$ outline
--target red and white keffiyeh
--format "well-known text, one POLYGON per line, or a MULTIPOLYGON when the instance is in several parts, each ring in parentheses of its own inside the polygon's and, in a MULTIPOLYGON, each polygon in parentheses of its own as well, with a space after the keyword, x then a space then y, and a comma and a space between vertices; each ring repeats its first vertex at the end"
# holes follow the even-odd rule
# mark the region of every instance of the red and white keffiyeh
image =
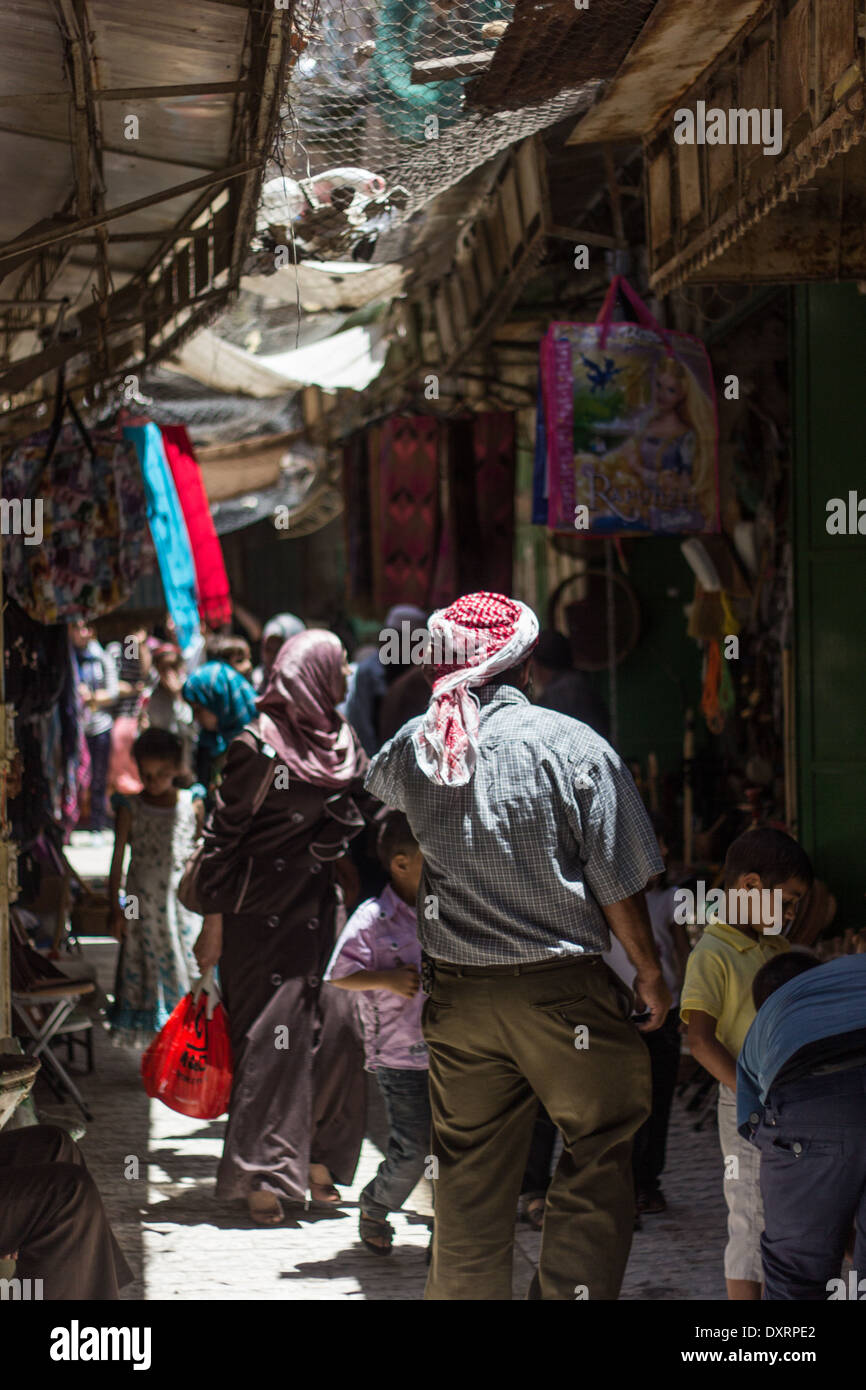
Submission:
POLYGON ((429 708, 413 737, 417 762, 429 780, 439 785, 460 786, 471 781, 477 758, 480 705, 469 687, 482 685, 520 662, 534 647, 539 631, 536 615, 524 604, 499 594, 482 592, 462 597, 446 609, 432 613, 427 625, 431 636, 432 661, 437 673, 429 708))

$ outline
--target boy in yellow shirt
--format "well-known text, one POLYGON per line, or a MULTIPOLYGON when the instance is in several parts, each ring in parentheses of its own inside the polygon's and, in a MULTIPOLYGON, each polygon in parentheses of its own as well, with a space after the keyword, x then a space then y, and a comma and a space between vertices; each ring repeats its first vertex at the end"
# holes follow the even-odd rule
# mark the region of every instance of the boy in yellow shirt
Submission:
POLYGON ((757 1300, 761 1298, 762 1274, 760 1238, 764 1223, 759 1182, 760 1154, 736 1130, 736 1061, 756 1011, 752 1001, 752 981, 764 962, 790 948, 781 933, 790 924, 814 877, 811 862, 803 849, 786 833, 766 827, 747 831, 730 845, 724 867, 723 920, 710 921, 688 960, 679 1012, 687 1026, 689 1048, 693 1057, 719 1082, 718 1125, 725 1170, 724 1190, 728 1209, 728 1241, 725 1253, 725 1271, 728 1296, 730 1300, 757 1300))

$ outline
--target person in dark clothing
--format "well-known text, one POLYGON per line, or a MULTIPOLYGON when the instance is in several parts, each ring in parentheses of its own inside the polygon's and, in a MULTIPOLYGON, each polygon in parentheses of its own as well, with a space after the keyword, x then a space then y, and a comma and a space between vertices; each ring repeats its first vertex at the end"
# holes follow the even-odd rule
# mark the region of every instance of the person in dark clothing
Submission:
POLYGON ((568 715, 586 724, 605 739, 609 738, 609 716, 604 702, 596 693, 586 675, 574 669, 571 650, 567 638, 554 629, 545 629, 540 632, 532 660, 532 678, 535 703, 551 710, 568 715))
POLYGON ((426 668, 419 666, 405 671, 389 686, 380 706, 378 732, 381 746, 392 738, 405 723, 426 711, 430 697, 431 684, 426 668))
POLYGON ((334 1203, 341 1199, 334 1183, 350 1184, 359 1156, 365 1121, 365 1089, 361 1035, 353 1000, 343 992, 322 988, 324 971, 345 918, 336 865, 365 822, 353 798, 361 793, 367 761, 352 729, 335 709, 344 694, 348 659, 338 637, 328 632, 307 629, 283 644, 257 703, 258 717, 231 742, 212 813, 206 826, 198 890, 208 911, 195 951, 202 971, 218 963, 231 1032, 234 1073, 225 1144, 216 1191, 225 1198, 246 1198, 253 1220, 275 1225, 284 1217, 280 1198, 304 1202, 308 1188, 314 1201, 334 1203))
POLYGON ((381 708, 389 689, 401 675, 412 669, 411 656, 417 639, 426 640, 426 613, 411 605, 396 605, 389 610, 381 634, 382 646, 359 663, 354 674, 346 705, 346 717, 354 729, 366 753, 372 757, 382 745, 379 729, 381 708))
POLYGON ((116 1300, 119 1289, 133 1281, 133 1275, 110 1229, 101 1199, 78 1147, 66 1132, 55 1126, 37 1125, 0 1133, 0 1258, 16 1258, 16 1280, 42 1280, 41 1297, 47 1301, 116 1300))
POLYGON ((108 777, 114 705, 118 695, 118 681, 115 663, 96 640, 92 628, 85 622, 75 622, 70 628, 79 695, 83 708, 83 727, 91 762, 90 785, 90 830, 101 833, 108 827, 111 818, 107 806, 108 777))
POLYGON ((760 1184, 764 1213, 761 1253, 765 1301, 815 1301, 862 1298, 866 1265, 866 954, 845 955, 825 963, 796 948, 765 963, 753 978, 752 994, 757 1013, 737 1058, 737 1128, 760 1151, 760 1184), (853 1284, 840 1276, 851 1227, 856 1231, 853 1254, 853 1284))

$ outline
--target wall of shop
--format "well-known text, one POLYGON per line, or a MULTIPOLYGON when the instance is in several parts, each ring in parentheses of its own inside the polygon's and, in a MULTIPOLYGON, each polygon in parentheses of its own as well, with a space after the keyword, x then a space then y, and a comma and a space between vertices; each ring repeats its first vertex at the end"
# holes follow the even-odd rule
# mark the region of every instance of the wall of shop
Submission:
POLYGON ((281 611, 295 612, 311 625, 317 623, 328 626, 338 620, 345 607, 344 589, 345 561, 342 520, 338 518, 310 535, 292 539, 282 538, 269 520, 222 537, 222 543, 233 596, 262 621, 281 611))
POLYGON ((827 534, 827 503, 832 498, 866 497, 866 472, 863 461, 866 415, 863 364, 866 359, 866 299, 853 284, 798 286, 794 332, 796 477, 795 490, 795 555, 799 821, 801 838, 839 902, 840 924, 862 926, 866 888, 864 829, 866 825, 866 724, 866 534, 827 534))
MULTIPOLYGON (((638 596, 641 612, 640 641, 617 667, 617 706, 619 726, 618 749, 627 761, 637 760, 645 771, 649 752, 655 752, 662 776, 676 772, 682 765, 685 710, 692 707, 698 718, 698 737, 702 737, 700 714, 701 676, 701 648, 687 634, 684 607, 692 601, 695 579, 681 553, 679 538, 647 537, 628 545, 629 580, 638 596)), ((607 696, 607 677, 605 673, 595 677, 601 695, 607 696)))

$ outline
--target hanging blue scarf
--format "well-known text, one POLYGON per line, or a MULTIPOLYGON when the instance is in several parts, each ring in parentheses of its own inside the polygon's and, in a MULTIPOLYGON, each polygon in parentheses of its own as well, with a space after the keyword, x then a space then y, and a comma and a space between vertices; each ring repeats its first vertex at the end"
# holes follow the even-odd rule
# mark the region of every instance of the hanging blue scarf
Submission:
POLYGON ((194 562, 188 535, 175 484, 165 453, 161 431, 156 424, 150 423, 144 426, 127 426, 123 434, 134 443, 142 469, 147 502, 147 516, 156 551, 166 602, 176 627, 180 646, 185 651, 199 629, 194 562))

